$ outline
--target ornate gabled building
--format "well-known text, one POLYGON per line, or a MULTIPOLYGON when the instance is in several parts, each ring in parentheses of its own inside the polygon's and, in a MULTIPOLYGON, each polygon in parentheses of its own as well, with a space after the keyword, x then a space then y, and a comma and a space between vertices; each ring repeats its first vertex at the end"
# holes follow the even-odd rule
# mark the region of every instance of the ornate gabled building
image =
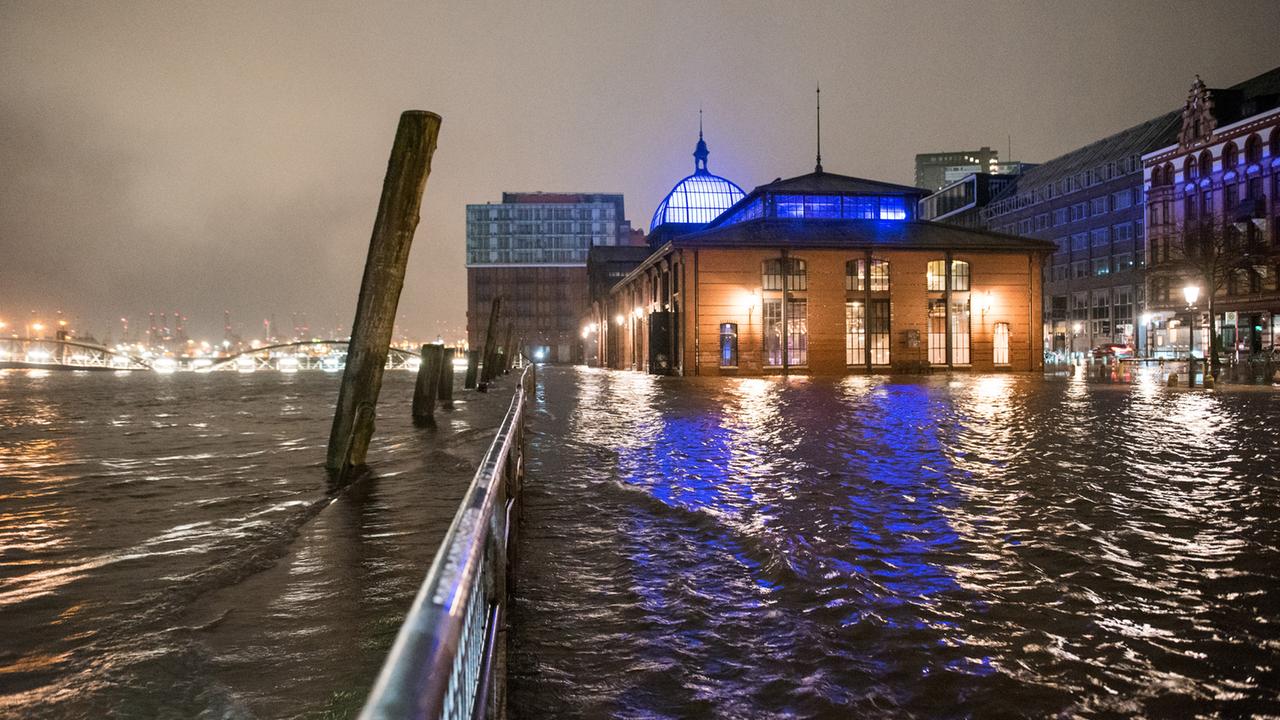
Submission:
POLYGON ((1209 88, 1197 75, 1181 112, 1177 142, 1143 155, 1147 221, 1147 290, 1152 354, 1185 355, 1192 340, 1189 330, 1192 320, 1200 331, 1193 342, 1198 353, 1206 350, 1211 326, 1216 330, 1220 352, 1237 357, 1280 347, 1280 153, 1280 67, 1224 90, 1209 88), (1196 286, 1200 294, 1194 307, 1189 307, 1182 288, 1196 286))
POLYGON ((820 163, 814 173, 759 186, 698 230, 669 234, 645 261, 615 285, 592 322, 600 356, 609 367, 691 375, 833 374, 950 368, 1033 370, 1042 368, 1039 271, 1051 243, 916 220, 917 205, 926 190, 823 172, 820 163))

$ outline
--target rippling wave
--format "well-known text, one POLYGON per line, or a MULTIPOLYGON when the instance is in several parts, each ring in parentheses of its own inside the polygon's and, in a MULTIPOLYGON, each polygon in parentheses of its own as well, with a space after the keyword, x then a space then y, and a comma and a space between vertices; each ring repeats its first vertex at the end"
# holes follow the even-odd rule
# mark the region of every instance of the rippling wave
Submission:
POLYGON ((527 489, 519 589, 513 617, 512 699, 518 717, 987 717, 1236 716, 1280 713, 1280 631, 1280 452, 1275 443, 1280 394, 1263 387, 1187 393, 1154 384, 1106 385, 1019 375, 703 380, 590 370, 554 370, 541 374, 527 489))

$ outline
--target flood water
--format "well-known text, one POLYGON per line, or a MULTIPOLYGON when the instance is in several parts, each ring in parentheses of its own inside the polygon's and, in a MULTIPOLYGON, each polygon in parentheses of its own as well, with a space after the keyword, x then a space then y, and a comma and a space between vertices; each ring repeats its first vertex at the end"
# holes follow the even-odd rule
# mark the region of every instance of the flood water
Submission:
POLYGON ((368 476, 339 492, 322 469, 339 377, 317 372, 283 375, 275 372, 160 375, 0 372, 0 717, 147 718, 349 717, 358 711, 481 456, 507 407, 513 382, 504 381, 490 395, 458 392, 455 412, 437 411, 438 428, 418 429, 410 421, 413 373, 386 372, 368 476))
POLYGON ((549 369, 539 374, 522 528, 518 594, 512 613, 511 698, 516 718, 1193 717, 1277 716, 1280 704, 1280 389, 1227 386, 1211 392, 1163 388, 1152 378, 1133 385, 1086 384, 1083 380, 1015 375, 895 378, 699 380, 593 370, 549 369))

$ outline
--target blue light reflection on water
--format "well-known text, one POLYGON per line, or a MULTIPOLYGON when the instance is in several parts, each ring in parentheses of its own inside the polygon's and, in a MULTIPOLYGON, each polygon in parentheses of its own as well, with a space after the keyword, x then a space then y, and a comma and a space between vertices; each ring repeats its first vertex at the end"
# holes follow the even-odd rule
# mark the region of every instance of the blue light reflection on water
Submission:
POLYGON ((1182 395, 1157 387, 1097 387, 1017 376, 702 381, 594 371, 547 372, 545 405, 560 423, 533 442, 531 475, 551 467, 572 477, 529 486, 522 542, 535 569, 522 575, 514 628, 513 699, 531 709, 519 716, 718 717, 1087 716, 1102 714, 1163 716, 1192 706, 1204 714, 1280 709, 1261 694, 1279 652, 1255 618, 1274 616, 1280 541, 1274 509, 1280 490, 1263 466, 1280 459, 1273 445, 1240 443, 1280 413, 1271 395, 1182 395))

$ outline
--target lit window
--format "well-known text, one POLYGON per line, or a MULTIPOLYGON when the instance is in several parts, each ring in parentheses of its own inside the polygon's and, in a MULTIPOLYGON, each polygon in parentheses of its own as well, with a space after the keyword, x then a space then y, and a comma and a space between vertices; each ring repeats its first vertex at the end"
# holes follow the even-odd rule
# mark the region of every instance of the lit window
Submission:
POLYGON ((928 261, 927 270, 927 291, 936 292, 944 292, 946 289, 946 264, 945 260, 928 261))
POLYGON ((968 291, 970 288, 970 271, 968 262, 960 261, 952 261, 952 291, 968 291))
POLYGON ((1009 323, 1005 322, 997 322, 994 327, 994 354, 993 361, 996 366, 1007 365, 1010 363, 1009 356, 1009 340, 1010 336, 1009 323))
POLYGON ((885 196, 880 198, 879 219, 884 220, 902 220, 907 218, 907 212, 905 198, 896 196, 885 196))
POLYGON ((870 290, 873 292, 886 292, 890 290, 889 264, 888 260, 872 258, 871 262, 870 273, 870 290))
POLYGON ((878 205, 877 198, 865 196, 844 196, 842 216, 847 219, 876 219, 878 215, 878 205))
POLYGON ((733 368, 738 366, 738 336, 736 323, 721 323, 720 328, 720 347, 719 362, 721 368, 733 368))

